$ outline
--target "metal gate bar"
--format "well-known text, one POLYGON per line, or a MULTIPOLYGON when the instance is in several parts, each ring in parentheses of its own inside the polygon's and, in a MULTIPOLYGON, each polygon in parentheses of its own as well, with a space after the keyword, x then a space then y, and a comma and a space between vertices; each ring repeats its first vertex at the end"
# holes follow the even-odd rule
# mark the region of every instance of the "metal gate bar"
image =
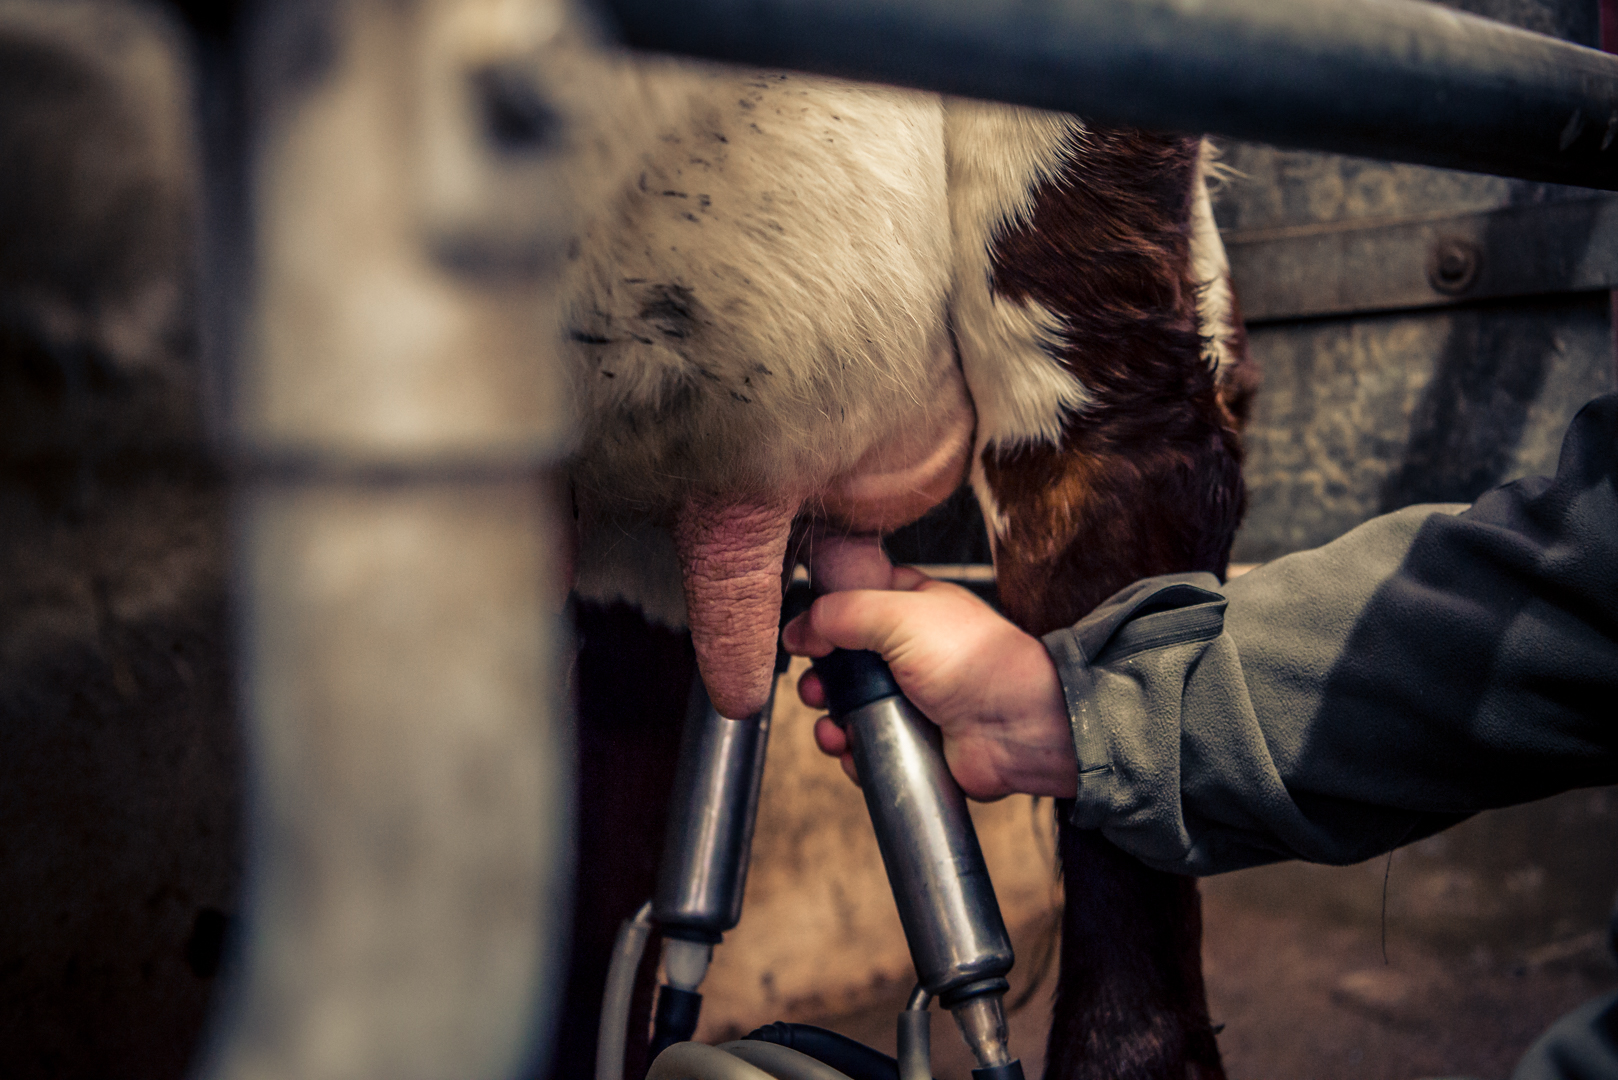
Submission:
POLYGON ((750 0, 602 0, 632 46, 719 60, 801 70, 1067 111, 1095 119, 1161 129, 1216 133, 1284 146, 1337 152, 1618 191, 1618 57, 1416 0, 750 0))

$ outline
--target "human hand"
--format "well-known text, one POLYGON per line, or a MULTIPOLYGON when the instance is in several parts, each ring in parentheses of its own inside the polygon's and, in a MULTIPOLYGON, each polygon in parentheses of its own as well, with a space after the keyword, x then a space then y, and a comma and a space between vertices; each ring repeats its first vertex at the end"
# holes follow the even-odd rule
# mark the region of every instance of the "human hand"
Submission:
MULTIPOLYGON (((1077 762, 1063 696, 1054 663, 1040 641, 1015 627, 969 591, 905 567, 892 568, 888 590, 860 589, 826 594, 783 629, 783 644, 793 655, 824 656, 835 647, 872 650, 881 654, 909 699, 942 729, 945 760, 968 797, 990 801, 1015 792, 1070 797, 1077 791, 1077 762)), ((845 772, 856 779, 846 735, 829 717, 820 717, 814 731, 820 750, 841 759, 845 772)), ((799 696, 810 707, 825 708, 827 698, 812 670, 799 681, 799 696)))

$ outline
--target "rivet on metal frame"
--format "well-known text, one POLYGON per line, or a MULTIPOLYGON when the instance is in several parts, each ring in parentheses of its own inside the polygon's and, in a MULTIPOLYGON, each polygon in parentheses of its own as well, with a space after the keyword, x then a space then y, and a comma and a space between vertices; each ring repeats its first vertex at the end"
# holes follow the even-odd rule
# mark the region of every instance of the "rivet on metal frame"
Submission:
POLYGON ((1457 296, 1465 294, 1477 281, 1482 263, 1482 253, 1479 247, 1470 241, 1457 238, 1444 238, 1434 244, 1427 261, 1427 278, 1433 289, 1446 295, 1457 296))

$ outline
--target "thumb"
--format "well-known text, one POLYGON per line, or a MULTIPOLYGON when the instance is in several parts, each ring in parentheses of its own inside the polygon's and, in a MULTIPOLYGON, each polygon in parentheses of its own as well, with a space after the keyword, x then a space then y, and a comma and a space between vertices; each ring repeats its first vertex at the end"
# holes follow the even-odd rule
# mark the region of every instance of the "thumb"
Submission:
POLYGON ((783 633, 783 642, 790 653, 817 657, 825 655, 834 648, 871 650, 883 654, 885 659, 905 636, 903 631, 908 609, 915 601, 912 593, 880 590, 852 590, 828 594, 817 599, 808 611, 789 622, 783 633))

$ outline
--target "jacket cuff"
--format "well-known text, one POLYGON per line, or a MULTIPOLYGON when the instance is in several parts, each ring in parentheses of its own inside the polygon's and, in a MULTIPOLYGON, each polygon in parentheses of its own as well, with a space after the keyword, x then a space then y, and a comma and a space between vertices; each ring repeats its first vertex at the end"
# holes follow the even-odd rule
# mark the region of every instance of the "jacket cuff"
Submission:
POLYGON ((1218 635, 1221 627, 1225 602, 1216 577, 1208 573, 1190 573, 1146 578, 1116 593, 1074 626, 1053 631, 1041 639, 1056 665, 1072 730, 1078 764, 1078 791, 1070 819, 1077 828, 1100 829, 1117 809, 1132 801, 1113 759, 1114 741, 1097 681, 1096 666, 1157 648, 1218 635))

